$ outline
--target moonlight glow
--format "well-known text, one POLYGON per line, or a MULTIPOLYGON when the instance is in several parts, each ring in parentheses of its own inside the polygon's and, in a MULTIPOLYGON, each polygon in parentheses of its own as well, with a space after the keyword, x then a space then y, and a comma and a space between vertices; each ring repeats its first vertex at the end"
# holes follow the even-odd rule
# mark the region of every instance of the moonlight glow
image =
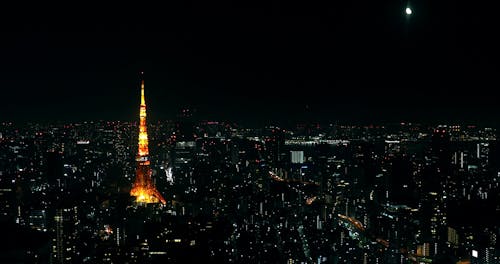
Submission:
POLYGON ((405 9, 405 11, 407 15, 411 15, 412 13, 412 9, 408 7, 405 9))

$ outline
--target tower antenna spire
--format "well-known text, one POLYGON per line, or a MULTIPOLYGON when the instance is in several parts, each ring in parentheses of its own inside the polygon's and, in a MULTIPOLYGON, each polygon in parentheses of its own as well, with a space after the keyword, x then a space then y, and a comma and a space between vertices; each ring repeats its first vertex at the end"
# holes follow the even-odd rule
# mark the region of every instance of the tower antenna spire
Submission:
MULTIPOLYGON (((145 102, 145 94, 144 89, 145 89, 143 72, 141 72, 141 107, 146 105, 145 102)), ((144 113, 145 115, 145 112, 144 113)))

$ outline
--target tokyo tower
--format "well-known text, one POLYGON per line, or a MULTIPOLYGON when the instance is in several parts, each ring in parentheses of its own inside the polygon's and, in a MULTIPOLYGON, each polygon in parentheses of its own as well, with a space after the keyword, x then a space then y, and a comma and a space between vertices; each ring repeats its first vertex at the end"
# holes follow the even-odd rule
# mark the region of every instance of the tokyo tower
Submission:
POLYGON ((144 78, 141 81, 141 92, 140 117, 140 121, 138 141, 138 152, 136 157, 137 165, 135 181, 130 192, 130 196, 136 196, 136 203, 160 203, 164 204, 167 202, 157 190, 151 178, 152 172, 150 165, 148 145, 148 139, 146 117, 146 107, 144 91, 144 78))

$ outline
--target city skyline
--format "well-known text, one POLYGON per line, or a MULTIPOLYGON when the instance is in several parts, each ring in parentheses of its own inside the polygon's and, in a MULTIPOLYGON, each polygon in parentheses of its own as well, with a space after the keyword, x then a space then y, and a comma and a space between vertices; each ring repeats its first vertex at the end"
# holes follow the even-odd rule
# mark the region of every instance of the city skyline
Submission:
POLYGON ((85 2, 73 5, 3 3, 0 21, 0 89, 2 97, 0 112, 0 263, 89 263, 152 264, 156 263, 397 264, 500 264, 500 104, 494 90, 500 85, 494 7, 477 2, 420 0, 352 1, 316 3, 272 0, 263 3, 221 1, 167 1, 160 6, 146 7, 143 3, 100 5, 85 2))
MULTIPOLYGON (((304 125, 289 129, 272 126, 248 128, 225 122, 193 121, 186 111, 177 121, 149 123, 145 142, 143 122, 100 121, 62 124, 16 124, 0 122, 0 230, 4 235, 0 243, 0 260, 4 263, 77 263, 85 261, 131 263, 199 262, 220 263, 299 263, 303 262, 348 263, 359 260, 363 263, 410 264, 421 263, 453 264, 462 263, 497 264, 499 259, 498 241, 500 169, 498 130, 490 127, 451 124, 442 126, 404 123, 381 125, 331 124, 327 126, 304 125), (164 204, 137 201, 130 191, 144 175, 150 175, 165 200, 164 204)), ((145 110, 145 101, 141 99, 141 109, 145 110)))

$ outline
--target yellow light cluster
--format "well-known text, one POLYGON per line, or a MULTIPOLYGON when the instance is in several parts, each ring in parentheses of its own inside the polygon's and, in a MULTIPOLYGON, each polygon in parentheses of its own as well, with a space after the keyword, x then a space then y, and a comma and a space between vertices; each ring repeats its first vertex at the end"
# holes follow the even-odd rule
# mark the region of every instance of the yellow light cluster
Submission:
POLYGON ((138 141, 138 154, 137 156, 138 166, 135 183, 129 194, 136 197, 136 202, 141 203, 160 203, 166 204, 166 202, 160 193, 157 191, 151 178, 151 171, 149 167, 150 163, 149 158, 147 126, 146 117, 146 106, 144 92, 144 81, 141 82, 141 94, 140 117, 138 141))
POLYGON ((135 196, 136 198, 136 202, 141 203, 154 203, 163 202, 158 199, 158 198, 154 196, 154 191, 152 191, 152 190, 140 187, 135 187, 130 191, 131 196, 135 196))

